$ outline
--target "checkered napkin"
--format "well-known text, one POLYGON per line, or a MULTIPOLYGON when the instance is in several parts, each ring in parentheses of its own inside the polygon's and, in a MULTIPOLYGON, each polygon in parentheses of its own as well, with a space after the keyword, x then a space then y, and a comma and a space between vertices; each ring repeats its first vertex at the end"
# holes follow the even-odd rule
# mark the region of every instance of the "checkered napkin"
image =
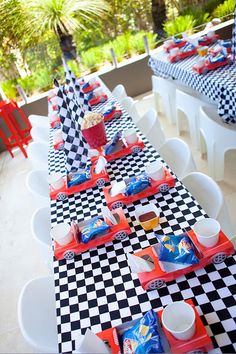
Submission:
POLYGON ((84 112, 92 110, 90 105, 87 99, 87 95, 83 93, 81 86, 75 76, 69 68, 65 62, 63 62, 63 64, 65 72, 66 81, 66 85, 69 91, 72 87, 73 88, 75 95, 79 104, 81 108, 84 112))
POLYGON ((234 62, 236 59, 236 7, 235 5, 234 14, 234 20, 232 32, 232 55, 234 62))
POLYGON ((61 120, 62 128, 62 134, 64 142, 64 150, 66 157, 66 170, 69 172, 76 171, 80 168, 84 167, 87 162, 88 149, 89 147, 82 135, 81 130, 81 123, 84 117, 84 112, 81 108, 77 101, 73 87, 69 85, 69 92, 65 92, 65 87, 61 86, 58 89, 57 97, 58 97, 58 112, 61 120))

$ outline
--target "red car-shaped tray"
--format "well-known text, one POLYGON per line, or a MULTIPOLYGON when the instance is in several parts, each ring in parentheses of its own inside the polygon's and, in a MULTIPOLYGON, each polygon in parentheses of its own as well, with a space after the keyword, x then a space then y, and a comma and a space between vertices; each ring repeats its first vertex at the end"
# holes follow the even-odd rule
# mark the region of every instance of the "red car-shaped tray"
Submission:
POLYGON ((87 94, 88 93, 89 93, 95 89, 101 86, 102 85, 98 82, 94 82, 96 83, 86 85, 85 83, 82 88, 83 93, 87 94))
POLYGON ((95 167, 93 164, 90 171, 91 173, 91 179, 80 184, 74 186, 68 187, 67 181, 67 177, 64 177, 64 186, 60 189, 56 190, 51 187, 50 188, 50 196, 52 200, 65 200, 70 195, 72 195, 88 189, 94 187, 94 186, 103 187, 106 182, 109 182, 109 176, 105 170, 102 171, 98 174, 95 173, 95 167))
POLYGON ((143 258, 153 262, 154 264, 154 268, 151 272, 147 272, 137 273, 142 287, 146 290, 152 290, 157 289, 163 286, 165 282, 171 281, 183 275, 204 267, 207 265, 212 263, 217 264, 221 263, 225 260, 227 256, 234 254, 234 248, 233 244, 226 236, 221 230, 220 232, 218 244, 213 247, 209 248, 205 247, 199 243, 193 230, 187 232, 188 236, 190 237, 194 244, 197 250, 197 255, 199 259, 199 263, 180 269, 170 272, 164 272, 159 262, 157 254, 158 250, 158 244, 154 246, 146 248, 134 254, 143 258))
POLYGON ((204 64, 200 66, 196 64, 194 64, 192 68, 193 70, 194 71, 199 74, 207 73, 208 71, 217 69, 218 68, 224 66, 231 63, 231 59, 229 54, 223 61, 219 62, 212 63, 208 60, 206 59, 205 63, 202 63, 204 64))
POLYGON ((53 143, 53 146, 56 151, 57 150, 63 150, 64 148, 64 141, 59 141, 61 142, 53 143))
MULTIPOLYGON (((134 155, 139 153, 144 147, 145 146, 140 137, 139 139, 136 143, 132 144, 128 144, 124 141, 121 138, 119 141, 114 150, 111 154, 107 155, 104 154, 104 147, 101 147, 97 149, 99 152, 99 156, 101 155, 105 157, 108 162, 111 161, 112 161, 127 155, 132 154, 134 155)), ((92 161, 96 160, 98 157, 97 155, 96 157, 92 157, 91 160, 92 161)))
POLYGON ((122 110, 116 107, 113 108, 113 109, 103 113, 103 118, 104 122, 109 121, 115 118, 120 118, 122 115, 122 110))
POLYGON ((108 96, 106 94, 102 94, 102 95, 98 97, 94 97, 89 100, 89 103, 91 106, 96 105, 102 103, 103 103, 108 100, 108 96))
MULTIPOLYGON (((182 354, 187 353, 202 353, 207 352, 213 349, 213 345, 211 340, 194 305, 192 299, 186 300, 186 302, 192 306, 195 312, 196 318, 195 324, 196 328, 196 331, 193 337, 187 341, 177 339, 169 332, 162 325, 161 317, 163 310, 157 311, 158 323, 158 330, 160 335, 163 348, 165 353, 178 353, 182 354)), ((128 329, 132 327, 136 324, 139 319, 132 321, 128 322, 113 328, 108 329, 96 334, 96 335, 106 343, 107 343, 111 350, 111 354, 119 354, 123 352, 119 344, 118 336, 120 336, 128 329)))
POLYGON ((61 126, 61 124, 60 117, 59 116, 55 117, 56 118, 50 120, 50 127, 54 129, 55 128, 57 128, 61 126))
POLYGON ((198 44, 201 46, 207 46, 214 43, 219 39, 219 35, 215 34, 213 36, 209 37, 208 35, 204 35, 198 39, 198 44))
MULTIPOLYGON (((74 256, 90 249, 114 240, 122 240, 126 238, 131 232, 131 230, 122 208, 111 211, 117 222, 117 226, 112 224, 106 220, 106 223, 110 224, 110 229, 107 231, 97 235, 91 240, 85 244, 80 241, 79 229, 87 224, 97 217, 97 216, 91 219, 80 222, 71 227, 71 229, 73 236, 73 240, 69 244, 61 246, 54 240, 54 254, 56 259, 60 260, 65 259, 69 260, 74 258, 74 256)), ((104 219, 103 214, 97 215, 104 219)))
POLYGON ((176 48, 180 48, 184 46, 187 42, 187 41, 183 39, 177 42, 174 41, 174 40, 167 43, 164 42, 163 47, 163 48, 165 52, 169 52, 171 49, 176 48))
POLYGON ((181 48, 180 48, 177 53, 173 55, 169 54, 167 58, 168 58, 168 60, 172 63, 179 61, 180 59, 184 59, 190 56, 197 54, 197 47, 196 47, 191 50, 185 52, 184 50, 183 52, 181 48))
MULTIPOLYGON (((161 192, 162 193, 168 192, 170 188, 174 187, 175 185, 175 180, 174 178, 169 171, 165 168, 164 169, 164 178, 161 178, 163 179, 157 181, 151 180, 151 186, 140 192, 130 196, 125 196, 125 195, 121 193, 117 195, 113 196, 110 195, 111 186, 105 187, 103 189, 106 201, 107 204, 109 208, 116 208, 133 203, 133 202, 161 192)), ((129 182, 130 179, 127 179, 126 182, 129 182)))

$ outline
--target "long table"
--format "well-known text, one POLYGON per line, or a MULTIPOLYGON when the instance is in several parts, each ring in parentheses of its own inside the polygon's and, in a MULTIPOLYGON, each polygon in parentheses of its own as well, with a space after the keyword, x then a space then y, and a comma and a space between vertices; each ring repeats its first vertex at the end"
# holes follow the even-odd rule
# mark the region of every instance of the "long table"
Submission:
POLYGON ((161 51, 156 54, 152 55, 149 60, 149 64, 155 75, 165 78, 173 78, 186 85, 205 95, 212 100, 217 102, 218 106, 218 112, 224 121, 230 123, 236 123, 236 62, 200 75, 192 71, 192 67, 199 57, 198 54, 179 61, 175 63, 170 63, 167 58, 167 53, 161 51))
MULTIPOLYGON (((126 253, 137 251, 158 242, 153 231, 144 231, 135 219, 134 213, 137 206, 152 203, 156 204, 160 211, 160 225, 157 231, 167 234, 181 234, 184 229, 188 229, 198 220, 206 216, 204 211, 176 177, 176 185, 166 194, 157 194, 128 205, 124 210, 132 231, 127 240, 107 243, 76 256, 74 260, 64 261, 54 260, 56 306, 59 352, 70 352, 75 349, 75 341, 79 334, 84 334, 88 327, 95 333, 138 318, 151 308, 157 311, 170 302, 191 298, 198 310, 216 349, 215 353, 223 352, 232 353, 236 351, 235 324, 233 318, 236 314, 235 299, 235 257, 228 257, 225 262, 218 265, 210 265, 205 268, 180 277, 176 280, 159 289, 146 292, 142 288, 136 274, 132 274, 127 262, 126 253)), ((51 201, 51 218, 52 226, 60 222, 69 222, 75 219, 79 221, 91 218, 101 211, 101 206, 106 204, 103 192, 96 187, 69 197, 68 201, 51 201)), ((145 143, 145 149, 136 156, 130 155, 109 163, 107 168, 111 181, 120 181, 125 178, 130 177, 143 171, 145 164, 161 158, 155 150, 136 128, 137 132, 141 135, 145 143)), ((124 112, 122 117, 106 123, 106 129, 108 137, 112 137, 115 132, 120 129, 135 127, 130 117, 124 112)), ((49 172, 65 172, 64 152, 60 151, 55 151, 51 145, 49 157, 49 172)), ((96 107, 96 111, 101 111, 103 104, 96 107)))

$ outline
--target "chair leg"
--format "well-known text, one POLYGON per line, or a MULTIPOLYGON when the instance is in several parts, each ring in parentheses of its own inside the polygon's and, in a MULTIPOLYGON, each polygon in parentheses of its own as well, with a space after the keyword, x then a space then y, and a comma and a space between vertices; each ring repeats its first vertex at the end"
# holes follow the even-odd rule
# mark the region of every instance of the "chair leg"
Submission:
POLYGON ((208 168, 209 174, 215 181, 215 161, 214 146, 214 142, 212 141, 208 141, 207 143, 206 141, 207 147, 207 152, 208 168))
POLYGON ((219 147, 220 148, 215 148, 215 158, 214 171, 215 179, 216 181, 220 181, 224 179, 224 155, 225 153, 223 149, 219 147))
POLYGON ((205 138, 201 131, 199 133, 200 143, 199 147, 200 149, 201 157, 203 157, 203 153, 204 155, 207 151, 205 138))
POLYGON ((176 123, 177 133, 179 137, 181 135, 182 127, 182 116, 181 112, 183 112, 177 108, 176 111, 176 123))
POLYGON ((159 96, 158 92, 153 92, 154 94, 155 107, 157 112, 158 113, 160 114, 161 113, 160 102, 160 94, 159 96))

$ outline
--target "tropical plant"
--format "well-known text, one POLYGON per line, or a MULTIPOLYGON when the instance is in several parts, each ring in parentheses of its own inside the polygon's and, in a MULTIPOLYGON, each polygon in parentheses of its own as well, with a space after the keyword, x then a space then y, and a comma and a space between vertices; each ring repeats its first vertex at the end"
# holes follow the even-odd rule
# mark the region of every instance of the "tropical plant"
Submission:
MULTIPOLYGON (((24 24, 23 28, 24 32, 24 37, 34 37, 38 36, 42 38, 46 33, 54 33, 58 40, 63 54, 66 59, 74 59, 77 57, 76 48, 73 38, 73 33, 77 30, 86 30, 86 27, 96 18, 103 15, 108 8, 107 3, 103 0, 98 0, 94 1, 90 0, 29 0, 26 2, 23 0, 3 0, 1 1, 6 7, 9 2, 19 2, 21 11, 23 8, 24 24)), ((21 24, 21 20, 18 15, 19 12, 15 13, 14 9, 12 6, 7 10, 8 18, 14 18, 17 27, 21 24)))
POLYGON ((216 9, 214 10, 213 15, 215 17, 223 17, 230 14, 234 12, 235 4, 235 0, 227 0, 222 4, 218 5, 216 9))
POLYGON ((191 33, 194 27, 196 22, 193 17, 192 15, 186 15, 184 16, 179 16, 174 20, 172 21, 168 21, 164 23, 163 27, 168 36, 172 36, 187 31, 191 33))

